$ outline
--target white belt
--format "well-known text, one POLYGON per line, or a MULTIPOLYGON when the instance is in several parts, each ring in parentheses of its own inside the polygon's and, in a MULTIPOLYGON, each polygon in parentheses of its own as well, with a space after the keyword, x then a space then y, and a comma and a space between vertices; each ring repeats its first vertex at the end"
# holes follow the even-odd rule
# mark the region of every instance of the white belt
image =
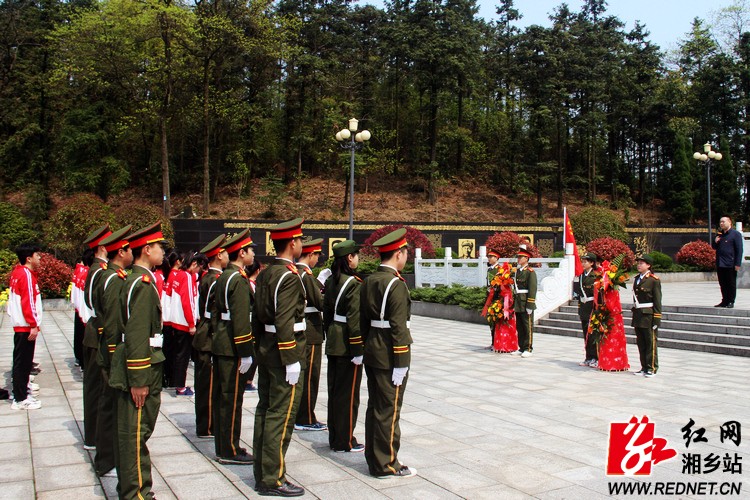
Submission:
POLYGON ((304 313, 308 314, 309 313, 317 313, 321 312, 315 307, 309 306, 304 308, 304 313))
MULTIPOLYGON (((371 323, 371 327, 385 329, 390 328, 390 324, 389 321, 385 320, 382 321, 378 320, 371 320, 370 325, 371 323)), ((406 324, 407 328, 410 328, 410 321, 407 321, 406 324)))
MULTIPOLYGON (((298 322, 293 324, 293 330, 296 332, 302 332, 306 330, 306 321, 303 320, 302 322, 298 322)), ((275 333, 277 331, 275 325, 264 325, 265 332, 271 333, 275 333)))
POLYGON ((336 322, 343 323, 347 323, 347 319, 346 316, 335 314, 334 317, 334 321, 336 322))
POLYGON ((526 293, 528 293, 528 289, 517 289, 516 292, 517 293, 521 294, 526 293))
POLYGON ((595 299, 592 297, 580 297, 579 300, 582 303, 587 303, 592 301, 595 299))
POLYGON ((635 307, 637 308, 635 309, 651 308, 653 307, 653 303, 636 303, 635 307))
POLYGON ((204 314, 204 317, 207 319, 211 319, 211 313, 206 311, 204 314))

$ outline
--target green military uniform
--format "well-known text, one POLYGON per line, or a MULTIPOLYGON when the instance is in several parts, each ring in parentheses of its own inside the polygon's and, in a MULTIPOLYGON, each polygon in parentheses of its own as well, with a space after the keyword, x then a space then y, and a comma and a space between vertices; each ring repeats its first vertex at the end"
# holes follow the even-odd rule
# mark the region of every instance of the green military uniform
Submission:
MULTIPOLYGON (((582 273, 574 283, 574 294, 578 299, 578 312, 582 327, 583 337, 585 340, 585 361, 598 360, 597 347, 593 336, 588 336, 588 331, 589 323, 594 304, 594 285, 597 279, 593 268, 587 273, 582 273)), ((596 256, 590 253, 583 257, 595 263, 596 256)))
MULTIPOLYGON (((360 388, 362 376, 362 359, 364 352, 360 321, 360 306, 361 278, 348 274, 340 274, 337 280, 335 274, 327 279, 323 310, 324 328, 327 333, 326 352, 328 359, 328 410, 329 444, 332 449, 338 451, 349 451, 361 448, 354 435, 360 401, 360 388)), ((350 239, 336 244, 333 248, 335 257, 344 257, 358 251, 360 247, 350 239)))
POLYGON ((103 291, 103 282, 101 278, 108 267, 105 259, 94 258, 85 282, 84 295, 85 305, 94 312, 85 325, 83 342, 84 358, 83 389, 84 424, 84 444, 91 446, 96 446, 97 425, 98 417, 98 407, 104 385, 101 367, 97 360, 99 349, 101 329, 101 321, 95 308, 94 297, 100 295, 103 291))
MULTIPOLYGON (((287 382, 291 367, 299 368, 299 379, 304 381, 305 371, 306 330, 305 317, 305 290, 295 265, 289 260, 276 258, 273 263, 261 272, 256 282, 255 301, 253 312, 253 327, 256 332, 256 350, 258 366, 258 403, 255 416, 253 446, 255 454, 254 473, 257 489, 263 490, 283 488, 287 486, 285 456, 293 431, 302 392, 299 382, 293 385, 287 382)), ((271 229, 271 239, 282 240, 302 238, 301 219, 296 219, 279 225, 271 229)))
MULTIPOLYGON (((111 358, 116 346, 121 340, 121 333, 118 329, 120 311, 119 302, 122 288, 127 277, 127 273, 119 266, 110 261, 99 279, 101 286, 101 293, 93 293, 93 303, 102 332, 99 336, 99 345, 97 362, 100 367, 102 379, 102 391, 98 403, 97 427, 96 432, 96 453, 94 463, 95 469, 98 475, 104 475, 116 466, 116 423, 115 419, 117 391, 108 385, 111 362, 111 358)), ((127 248, 125 237, 130 231, 132 226, 125 226, 100 242, 110 251, 110 245, 119 248, 127 248)))
MULTIPOLYGON (((113 388, 118 389, 116 406, 118 494, 124 500, 153 498, 152 487, 151 464, 147 442, 153 432, 160 409, 162 382, 162 365, 165 358, 161 348, 163 341, 161 304, 153 273, 148 269, 136 264, 122 286, 119 304, 120 310, 118 326, 118 332, 122 332, 121 341, 113 353, 109 383, 113 388), (143 404, 138 409, 133 399, 132 389, 149 388, 143 404)), ((160 222, 132 234, 128 239, 132 248, 138 248, 164 240, 160 222)))
MULTIPOLYGON (((324 339, 321 311, 323 310, 323 297, 320 290, 320 284, 308 266, 297 262, 297 269, 304 287, 307 303, 305 310, 306 329, 305 333, 306 339, 305 355, 307 370, 303 382, 301 399, 295 423, 300 426, 312 426, 318 423, 318 428, 326 428, 318 421, 315 411, 319 389, 322 354, 322 346, 324 339)), ((306 243, 304 248, 309 248, 308 245, 319 245, 322 239, 317 239, 306 243)))
POLYGON ((215 322, 212 343, 215 399, 213 405, 215 448, 217 459, 225 463, 249 463, 253 460, 239 444, 242 427, 242 407, 244 399, 244 391, 249 372, 240 373, 240 359, 254 356, 253 335, 250 319, 252 310, 250 286, 246 272, 234 263, 230 263, 218 279, 215 288, 215 306, 212 312, 212 318, 215 322))
MULTIPOLYGON (((215 288, 218 278, 223 272, 222 268, 209 267, 208 271, 201 277, 199 288, 198 322, 192 343, 194 359, 194 378, 195 400, 196 434, 200 437, 209 437, 213 435, 213 408, 214 388, 212 354, 212 343, 213 331, 212 312, 215 308, 215 288)), ((212 259, 221 252, 226 236, 222 234, 200 250, 207 258, 212 259)))
MULTIPOLYGON (((412 339, 409 328, 411 303, 408 286, 397 270, 391 267, 382 265, 366 279, 361 289, 360 302, 360 316, 361 334, 364 341, 364 362, 368 380, 368 402, 365 425, 365 456, 370 474, 374 476, 400 475, 407 468, 399 462, 397 455, 400 448, 400 414, 409 373, 404 376, 400 385, 393 385, 394 369, 408 369, 410 365, 412 339)), ((382 252, 386 252, 381 245, 395 250, 406 246, 405 229, 399 229, 385 236, 373 244, 382 252), (401 240, 404 246, 398 246, 401 240)))
MULTIPOLYGON (((661 283, 658 277, 649 270, 643 275, 637 276, 634 282, 634 302, 632 324, 635 330, 640 357, 641 368, 640 372, 654 374, 658 371, 658 354, 657 347, 658 327, 661 321, 662 311, 662 300, 661 283)), ((650 258, 650 256, 644 255, 642 259, 650 258)))
POLYGON ((196 432, 197 436, 213 436, 213 400, 215 386, 213 378, 212 347, 213 328, 212 323, 212 314, 214 310, 216 283, 222 273, 222 269, 210 268, 201 279, 199 287, 199 312, 201 316, 193 340, 194 358, 194 378, 195 398, 196 432))
POLYGON ((536 308, 535 300, 537 291, 537 277, 533 269, 527 265, 522 268, 517 269, 514 275, 514 311, 516 315, 516 320, 519 348, 521 352, 533 352, 533 312, 536 308), (531 309, 531 314, 526 311, 531 309))

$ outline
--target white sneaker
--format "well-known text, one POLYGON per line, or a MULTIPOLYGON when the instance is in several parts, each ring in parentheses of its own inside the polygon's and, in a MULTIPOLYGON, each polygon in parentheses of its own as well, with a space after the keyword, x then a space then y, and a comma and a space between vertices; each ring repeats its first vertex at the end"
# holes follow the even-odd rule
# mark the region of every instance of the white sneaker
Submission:
POLYGON ((38 391, 40 390, 40 386, 37 384, 33 382, 29 382, 28 386, 27 386, 29 390, 34 391, 38 391))
POLYGON ((27 398, 25 401, 19 402, 14 401, 11 406, 11 410, 32 410, 41 408, 41 402, 32 398, 27 398))
POLYGON ((588 365, 592 368, 598 368, 598 360, 592 360, 590 364, 588 365))
POLYGON ((519 350, 515 351, 514 351, 510 354, 514 356, 522 355, 522 352, 519 350))
POLYGON ((35 378, 35 376, 34 375, 30 375, 29 377, 29 381, 32 382, 34 382, 35 378))
POLYGON ((533 355, 531 351, 524 351, 521 355, 522 358, 527 358, 532 356, 533 355))
POLYGON ((112 469, 105 473, 102 477, 117 477, 117 473, 116 468, 112 468, 112 469))

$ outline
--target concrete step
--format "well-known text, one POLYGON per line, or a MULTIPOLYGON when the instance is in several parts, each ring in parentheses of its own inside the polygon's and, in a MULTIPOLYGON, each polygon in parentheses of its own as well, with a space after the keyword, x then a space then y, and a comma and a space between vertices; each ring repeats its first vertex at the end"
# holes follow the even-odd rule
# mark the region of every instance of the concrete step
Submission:
MULTIPOLYGON (((725 345, 750 346, 750 333, 742 335, 733 333, 718 333, 692 329, 686 329, 677 323, 669 324, 663 321, 659 329, 659 339, 666 339, 695 341, 725 345)), ((578 332, 580 331, 580 323, 577 317, 574 320, 549 317, 540 321, 537 325, 551 326, 559 328, 566 328, 578 332)), ((625 325, 626 336, 628 334, 635 335, 635 331, 626 320, 625 325)))
MULTIPOLYGON (((750 325, 746 326, 739 326, 732 324, 727 324, 716 318, 705 318, 691 317, 692 321, 679 320, 671 314, 663 315, 660 328, 663 330, 679 330, 696 331, 715 334, 736 335, 743 335, 750 336, 750 325)), ((579 324, 579 317, 577 312, 556 311, 549 314, 547 318, 551 320, 574 321, 579 324)), ((630 324, 632 314, 628 311, 623 311, 623 320, 626 325, 630 324)))
MULTIPOLYGON (((742 309, 733 309, 706 307, 689 306, 663 306, 662 313, 688 314, 702 316, 716 316, 728 318, 744 318, 750 320, 750 310, 742 309)), ((578 301, 571 301, 566 305, 561 307, 566 308, 570 307, 577 310, 578 301)), ((622 303, 623 310, 630 310, 632 306, 632 302, 622 303)))
MULTIPOLYGON (((745 357, 750 357, 750 345, 734 345, 722 344, 692 340, 687 340, 668 338, 664 336, 664 332, 660 331, 658 343, 659 347, 664 348, 670 348, 694 351, 731 355, 745 357)), ((583 338, 580 330, 576 330, 566 327, 560 327, 547 325, 543 319, 539 324, 535 325, 535 332, 540 333, 573 337, 583 338)), ((629 344, 636 344, 635 336, 632 332, 632 329, 626 329, 626 339, 629 344)))

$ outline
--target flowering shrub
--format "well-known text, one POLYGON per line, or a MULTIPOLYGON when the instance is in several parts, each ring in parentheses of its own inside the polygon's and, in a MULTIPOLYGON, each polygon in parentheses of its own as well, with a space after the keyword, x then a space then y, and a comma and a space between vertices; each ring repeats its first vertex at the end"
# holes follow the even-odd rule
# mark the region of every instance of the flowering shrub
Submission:
MULTIPOLYGON (((514 258, 518 252, 521 242, 521 238, 516 232, 506 232, 498 233, 496 232, 487 239, 485 243, 488 252, 491 250, 497 251, 502 258, 514 258)), ((541 254, 535 246, 530 244, 526 244, 533 258, 541 257, 541 254)))
POLYGON ((612 260, 619 255, 623 253, 623 268, 628 269, 633 267, 635 263, 635 256, 633 251, 624 243, 617 239, 609 237, 602 237, 592 241, 586 246, 586 250, 597 255, 599 262, 607 260, 612 260))
POLYGON ((680 249, 676 256, 677 263, 695 266, 702 270, 709 271, 715 269, 715 252, 707 242, 698 240, 686 244, 680 249))
POLYGON ((386 226, 375 231, 365 240, 361 252, 366 255, 377 256, 379 251, 371 245, 376 241, 387 234, 402 227, 406 227, 406 239, 409 244, 408 251, 409 255, 408 260, 413 261, 415 257, 415 248, 422 248, 422 258, 435 258, 435 252, 431 241, 419 230, 409 226, 405 226, 401 224, 386 226))
POLYGON ((37 273, 40 290, 43 298, 61 298, 66 297, 69 285, 72 279, 73 269, 62 261, 57 259, 52 255, 48 253, 42 253, 41 262, 41 266, 37 273))

